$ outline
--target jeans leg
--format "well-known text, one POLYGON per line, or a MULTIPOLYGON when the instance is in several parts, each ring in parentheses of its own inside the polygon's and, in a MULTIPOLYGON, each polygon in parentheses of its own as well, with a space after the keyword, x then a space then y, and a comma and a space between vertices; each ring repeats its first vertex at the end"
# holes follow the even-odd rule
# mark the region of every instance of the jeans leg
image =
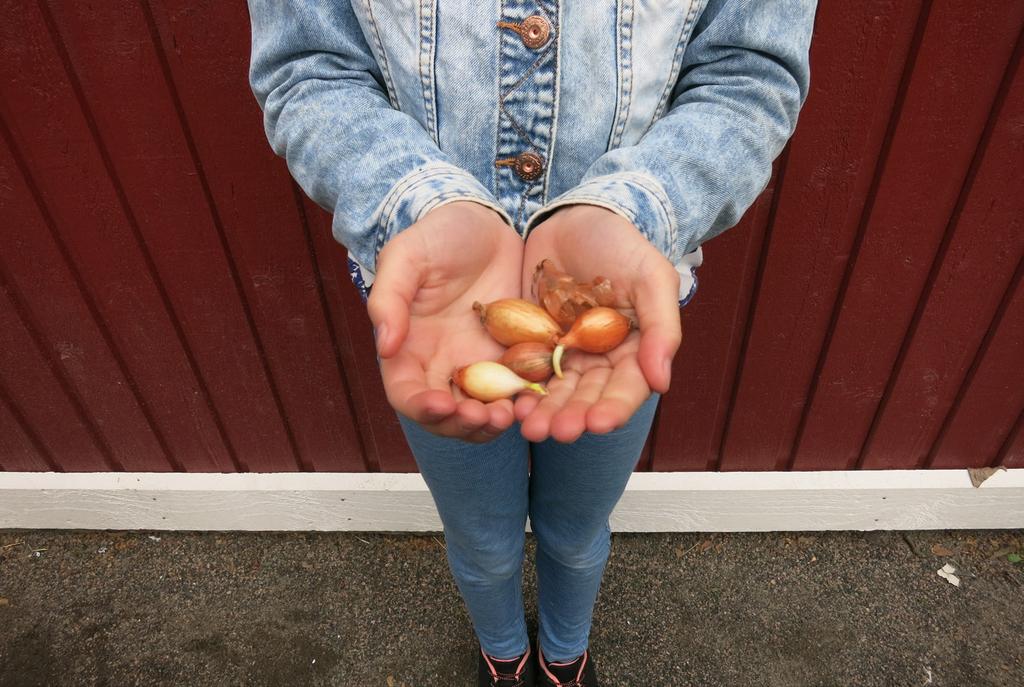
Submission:
POLYGON ((530 477, 530 520, 537 544, 536 564, 538 581, 539 641, 546 661, 567 661, 579 656, 587 647, 593 611, 610 548, 610 530, 608 518, 620 498, 641 454, 652 423, 659 396, 655 393, 644 403, 625 426, 606 435, 584 434, 574 443, 564 444, 551 440, 533 445, 532 473, 530 477))
POLYGON ((528 444, 522 437, 517 423, 493 441, 483 444, 475 444, 432 434, 410 419, 399 415, 399 419, 420 471, 431 493, 443 524, 449 566, 471 618, 483 650, 496 658, 511 658, 526 652, 528 641, 522 592, 522 582, 528 491, 528 444))

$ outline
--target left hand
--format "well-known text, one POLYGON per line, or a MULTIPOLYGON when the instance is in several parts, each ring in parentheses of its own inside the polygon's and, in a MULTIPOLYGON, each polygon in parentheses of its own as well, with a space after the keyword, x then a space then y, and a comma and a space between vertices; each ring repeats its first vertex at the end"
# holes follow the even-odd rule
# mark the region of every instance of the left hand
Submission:
POLYGON ((514 423, 512 403, 506 399, 485 403, 466 397, 449 383, 454 368, 481 360, 496 360, 504 349, 486 333, 472 307, 473 301, 487 302, 519 295, 523 242, 494 210, 472 201, 457 201, 433 209, 386 244, 378 257, 376 278, 369 297, 368 310, 376 332, 382 379, 389 403, 399 412, 435 434, 476 442, 490 441, 514 423))
POLYGON ((672 360, 682 340, 678 300, 679 276, 674 266, 627 220, 606 208, 590 205, 574 205, 559 209, 530 233, 525 248, 523 266, 523 298, 530 300, 535 265, 546 258, 579 281, 591 281, 596 275, 611 279, 617 298, 616 306, 639 324, 616 349, 600 356, 570 349, 562 360, 564 379, 552 378, 546 398, 524 393, 517 398, 514 409, 524 437, 537 443, 551 436, 561 442, 574 442, 583 432, 606 433, 624 425, 653 391, 664 393, 669 389, 672 360))

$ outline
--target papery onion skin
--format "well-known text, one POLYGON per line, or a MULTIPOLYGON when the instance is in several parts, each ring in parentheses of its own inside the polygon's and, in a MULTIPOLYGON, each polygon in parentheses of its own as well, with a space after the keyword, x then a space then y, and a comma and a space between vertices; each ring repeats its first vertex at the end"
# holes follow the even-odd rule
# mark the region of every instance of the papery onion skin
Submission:
POLYGON ((592 293, 598 305, 602 306, 613 307, 616 303, 616 299, 611 281, 609 279, 598 276, 594 279, 592 287, 592 293))
POLYGON ((552 360, 553 346, 548 344, 533 342, 526 342, 509 347, 498 361, 526 380, 533 382, 543 382, 548 380, 553 374, 552 360))
POLYGON ((532 285, 532 293, 537 300, 562 328, 568 330, 582 313, 593 307, 600 306, 614 307, 617 300, 610 280, 597 275, 590 283, 579 282, 570 275, 558 269, 550 259, 543 259, 535 268, 532 285))
POLYGON ((522 299, 502 299, 485 305, 475 301, 473 306, 490 335, 502 345, 511 346, 521 343, 532 342, 553 344, 562 334, 562 330, 554 319, 540 306, 522 299))
POLYGON ((491 361, 481 361, 464 367, 458 368, 452 373, 452 381, 469 396, 484 402, 490 402, 511 397, 524 390, 531 390, 545 396, 548 392, 542 385, 524 379, 502 364, 491 361))

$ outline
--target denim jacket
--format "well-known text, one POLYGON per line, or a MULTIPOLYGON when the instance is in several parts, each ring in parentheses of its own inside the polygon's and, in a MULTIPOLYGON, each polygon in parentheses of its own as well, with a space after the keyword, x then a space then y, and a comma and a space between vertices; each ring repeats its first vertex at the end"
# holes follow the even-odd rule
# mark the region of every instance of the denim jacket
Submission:
POLYGON ((494 208, 524 238, 554 207, 583 202, 605 207, 631 221, 681 272, 680 303, 686 303, 697 285, 692 270, 702 262, 701 243, 736 224, 768 182, 772 162, 792 134, 809 85, 808 53, 816 0, 249 0, 252 29, 251 87, 264 113, 267 137, 307 195, 334 214, 332 233, 348 249, 353 279, 366 296, 378 254, 387 241, 435 207, 457 200, 472 200, 494 208))

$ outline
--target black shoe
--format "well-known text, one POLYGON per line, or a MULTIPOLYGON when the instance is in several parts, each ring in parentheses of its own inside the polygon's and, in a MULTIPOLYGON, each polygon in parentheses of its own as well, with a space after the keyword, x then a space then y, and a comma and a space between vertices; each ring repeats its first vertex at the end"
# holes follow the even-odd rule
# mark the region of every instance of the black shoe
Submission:
POLYGON ((525 654, 517 658, 506 661, 498 661, 484 653, 481 647, 478 665, 478 687, 536 687, 536 663, 531 646, 525 654))
POLYGON ((580 657, 569 663, 549 663, 544 658, 538 644, 538 661, 540 665, 539 685, 543 687, 599 687, 596 672, 596 668, 592 657, 587 649, 580 657))

